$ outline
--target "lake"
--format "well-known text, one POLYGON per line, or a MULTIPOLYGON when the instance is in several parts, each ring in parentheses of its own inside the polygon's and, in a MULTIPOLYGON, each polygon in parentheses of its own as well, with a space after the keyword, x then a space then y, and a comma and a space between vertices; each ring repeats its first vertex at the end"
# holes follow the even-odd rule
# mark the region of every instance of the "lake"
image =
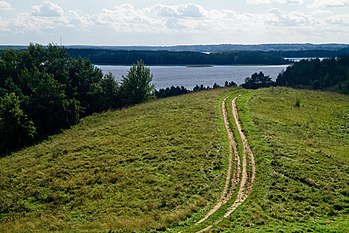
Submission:
MULTIPOLYGON (((150 69, 153 75, 153 83, 155 83, 157 89, 175 86, 183 86, 188 89, 192 90, 197 85, 203 85, 212 87, 215 82, 222 87, 226 81, 230 82, 233 81, 239 85, 244 83, 246 77, 250 77, 253 73, 262 71, 265 75, 269 75, 274 80, 281 71, 286 69, 289 65, 279 65, 257 66, 243 65, 245 66, 217 66, 197 67, 175 66, 149 66, 150 69)), ((119 82, 121 79, 122 75, 126 75, 130 67, 129 66, 128 66, 95 65, 103 71, 103 73, 111 72, 119 82)))

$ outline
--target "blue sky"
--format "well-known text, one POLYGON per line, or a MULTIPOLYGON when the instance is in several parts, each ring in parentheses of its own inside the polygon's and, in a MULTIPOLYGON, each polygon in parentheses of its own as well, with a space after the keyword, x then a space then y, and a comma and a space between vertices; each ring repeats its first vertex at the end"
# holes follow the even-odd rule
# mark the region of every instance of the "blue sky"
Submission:
POLYGON ((52 0, 48 1, 32 0, 21 1, 17 0, 0 0, 0 44, 27 44, 31 42, 45 44, 52 42, 59 43, 61 37, 63 45, 167 45, 190 44, 218 44, 225 43, 248 44, 271 43, 349 43, 349 0, 239 0, 189 1, 183 0, 161 1, 144 1, 134 0, 130 1, 108 0, 91 1, 75 0, 52 0))

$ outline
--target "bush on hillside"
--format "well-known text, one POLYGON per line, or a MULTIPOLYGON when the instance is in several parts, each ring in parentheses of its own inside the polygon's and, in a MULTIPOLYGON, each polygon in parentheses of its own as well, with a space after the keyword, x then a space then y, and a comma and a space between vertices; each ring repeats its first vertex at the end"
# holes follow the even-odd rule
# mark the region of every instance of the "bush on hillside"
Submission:
POLYGON ((268 87, 273 86, 276 84, 271 80, 270 76, 265 76, 262 71, 258 73, 256 73, 252 74, 250 78, 249 77, 245 79, 245 83, 241 85, 243 87, 247 89, 255 89, 268 87))
POLYGON ((23 111, 20 106, 20 101, 14 92, 9 94, 5 94, 3 98, 0 97, 0 151, 5 154, 9 149, 17 147, 26 144, 34 139, 36 133, 36 129, 33 122, 28 117, 23 111))

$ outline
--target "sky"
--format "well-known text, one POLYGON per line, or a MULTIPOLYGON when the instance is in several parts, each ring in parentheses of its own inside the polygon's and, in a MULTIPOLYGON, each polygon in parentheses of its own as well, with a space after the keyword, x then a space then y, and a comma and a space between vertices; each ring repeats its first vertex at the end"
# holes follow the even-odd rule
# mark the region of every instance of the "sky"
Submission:
POLYGON ((100 0, 96 1, 84 0, 52 0, 48 1, 32 0, 0 0, 0 45, 26 45, 30 43, 48 44, 53 43, 68 45, 179 45, 206 44, 252 44, 275 43, 349 43, 349 0, 211 0, 203 1, 189 0, 155 1, 133 0, 129 1, 111 0, 100 0))

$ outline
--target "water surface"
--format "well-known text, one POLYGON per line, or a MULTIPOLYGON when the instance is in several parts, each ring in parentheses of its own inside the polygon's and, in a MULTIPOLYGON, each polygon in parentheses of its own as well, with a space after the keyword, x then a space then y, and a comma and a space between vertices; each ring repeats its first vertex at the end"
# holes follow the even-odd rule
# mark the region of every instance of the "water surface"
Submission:
MULTIPOLYGON (((212 87, 214 83, 223 86, 226 81, 230 82, 233 81, 239 85, 244 83, 246 77, 250 77, 253 73, 262 71, 265 75, 269 75, 274 80, 281 71, 286 69, 288 65, 279 65, 257 66, 243 65, 245 66, 217 66, 197 67, 175 66, 149 66, 153 75, 153 83, 155 83, 157 89, 175 86, 183 86, 190 90, 197 85, 203 85, 212 87)), ((130 66, 97 65, 104 73, 111 72, 118 81, 121 81, 122 75, 126 75, 130 67, 130 66)))

